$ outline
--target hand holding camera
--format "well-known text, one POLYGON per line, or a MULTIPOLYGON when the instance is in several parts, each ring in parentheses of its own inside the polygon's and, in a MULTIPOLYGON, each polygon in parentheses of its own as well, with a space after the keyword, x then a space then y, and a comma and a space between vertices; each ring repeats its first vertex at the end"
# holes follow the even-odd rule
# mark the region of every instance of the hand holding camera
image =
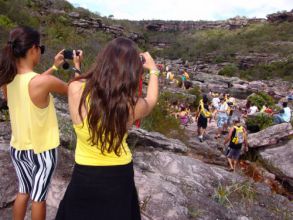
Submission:
POLYGON ((54 59, 54 66, 58 68, 64 63, 64 57, 63 52, 64 54, 64 49, 59 52, 57 54, 54 59))
MULTIPOLYGON (((63 52, 62 52, 64 60, 68 60, 72 60, 75 68, 78 70, 80 70, 81 66, 81 63, 83 59, 83 51, 81 50, 74 50, 66 49, 68 50, 63 50, 63 52)), ((68 69, 70 66, 68 62, 66 61, 65 61, 63 65, 63 69, 68 69)))
POLYGON ((143 67, 151 71, 152 70, 158 70, 154 60, 153 59, 149 53, 150 52, 143 52, 145 53, 141 53, 140 55, 143 65, 143 67))

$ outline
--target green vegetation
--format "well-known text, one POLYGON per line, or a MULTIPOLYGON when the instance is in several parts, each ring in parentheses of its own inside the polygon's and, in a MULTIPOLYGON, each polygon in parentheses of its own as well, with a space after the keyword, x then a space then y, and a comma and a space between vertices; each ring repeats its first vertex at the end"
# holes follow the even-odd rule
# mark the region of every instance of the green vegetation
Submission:
POLYGON ((262 130, 269 127, 273 125, 273 121, 274 121, 273 117, 264 113, 260 113, 262 114, 256 114, 258 115, 248 117, 248 119, 246 121, 246 125, 248 128, 253 126, 257 126, 262 130))
POLYGON ((232 64, 226 65, 223 69, 219 71, 219 75, 227 76, 230 77, 235 76, 248 80, 267 80, 275 78, 281 78, 288 81, 293 80, 293 76, 292 72, 293 66, 293 57, 289 57, 287 60, 283 61, 273 62, 269 64, 261 64, 255 65, 255 66, 245 70, 241 70, 236 64, 232 64))
MULTIPOLYGON (((264 92, 254 93, 248 97, 248 101, 252 102, 251 103, 251 105, 256 105, 260 111, 262 109, 263 105, 267 105, 268 107, 272 109, 276 109, 278 107, 275 105, 275 101, 273 97, 264 92)), ((269 115, 265 113, 261 113, 253 116, 249 116, 246 122, 247 127, 255 127, 255 126, 259 127, 260 130, 262 130, 273 125, 273 120, 274 122, 273 116, 269 115)))
POLYGON ((273 42, 288 41, 293 41, 293 23, 287 22, 278 24, 258 24, 250 25, 244 28, 235 30, 217 29, 206 30, 186 32, 176 32, 156 33, 154 32, 148 33, 149 38, 155 41, 155 40, 159 38, 161 42, 170 42, 170 39, 176 39, 176 43, 170 47, 166 49, 158 51, 157 52, 160 56, 172 58, 173 57, 182 57, 183 59, 194 60, 198 57, 203 57, 212 53, 216 56, 214 61, 232 60, 236 53, 246 54, 250 52, 273 53, 281 54, 285 56, 293 53, 293 47, 286 44, 276 44, 273 42))
POLYGON ((234 64, 230 64, 225 66, 224 67, 223 69, 219 71, 219 75, 221 75, 231 77, 236 75, 239 70, 238 69, 236 65, 234 64))
POLYGON ((285 80, 292 81, 293 79, 292 68, 293 70, 293 57, 289 57, 287 61, 282 61, 274 62, 270 64, 261 64, 254 66, 254 67, 247 70, 241 70, 239 75, 240 77, 248 80, 267 79, 277 78, 279 77, 285 80))
POLYGON ((275 102, 274 98, 267 94, 268 93, 262 92, 258 92, 253 94, 248 97, 248 101, 250 101, 252 105, 256 105, 257 106, 259 110, 264 106, 262 105, 267 105, 268 107, 273 108, 275 107, 275 102))
POLYGON ((173 59, 181 58, 185 60, 195 61, 199 58, 205 58, 214 63, 221 63, 227 61, 235 64, 226 66, 220 71, 220 75, 229 76, 238 76, 245 79, 251 80, 264 79, 281 78, 285 80, 293 80, 292 67, 292 60, 293 46, 291 42, 293 41, 293 22, 284 22, 277 24, 268 24, 266 23, 250 25, 244 28, 233 30, 218 29, 183 32, 166 32, 162 33, 150 32, 146 33, 148 39, 154 42, 166 42, 171 45, 164 49, 160 49, 152 51, 158 56, 173 59), (278 55, 287 59, 269 64, 259 64, 253 67, 246 69, 242 69, 236 61, 237 54, 244 55, 248 55, 251 53, 266 53, 269 55, 278 55))
POLYGON ((0 15, 0 26, 4 28, 11 28, 15 27, 15 25, 8 17, 4 15, 0 15))
POLYGON ((236 183, 229 185, 222 185, 220 182, 217 188, 216 188, 213 196, 215 200, 216 201, 220 204, 224 206, 231 207, 233 207, 233 199, 236 198, 239 200, 239 196, 244 203, 249 202, 253 202, 251 201, 255 200, 256 195, 256 191, 254 188, 252 183, 248 181, 243 181, 245 182, 236 183))
POLYGON ((169 137, 183 139, 184 135, 184 131, 183 130, 180 126, 180 121, 170 114, 170 104, 173 100, 184 99, 184 96, 183 96, 179 94, 174 94, 166 92, 162 94, 161 93, 158 103, 155 107, 152 112, 149 116, 142 120, 142 128, 147 130, 150 131, 156 131, 161 133, 169 137), (173 134, 172 136, 170 135, 173 134), (177 95, 177 99, 176 98, 177 95))
POLYGON ((196 97, 196 99, 194 103, 193 104, 194 108, 197 108, 199 105, 200 100, 202 99, 202 95, 201 90, 198 86, 196 86, 193 88, 188 90, 188 93, 192 95, 195 95, 196 97))

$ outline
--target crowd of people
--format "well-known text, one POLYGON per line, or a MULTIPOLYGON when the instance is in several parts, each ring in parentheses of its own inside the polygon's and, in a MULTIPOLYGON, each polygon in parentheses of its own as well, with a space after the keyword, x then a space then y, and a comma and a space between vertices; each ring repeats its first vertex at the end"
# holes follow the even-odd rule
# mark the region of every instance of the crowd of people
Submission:
MULTIPOLYGON (((206 131, 207 131, 209 123, 215 121, 217 128, 215 136, 210 138, 218 139, 218 141, 223 142, 226 147, 225 152, 230 166, 229 170, 231 171, 235 170, 237 162, 241 154, 241 149, 248 150, 247 137, 247 129, 246 122, 249 118, 253 118, 260 114, 264 114, 273 118, 275 124, 283 123, 291 121, 291 110, 288 106, 288 100, 284 100, 281 105, 283 107, 277 111, 264 104, 261 110, 249 100, 244 105, 236 101, 236 99, 229 94, 221 94, 213 92, 209 92, 208 94, 204 94, 198 105, 198 109, 193 113, 190 109, 191 107, 185 104, 176 102, 175 107, 171 105, 171 110, 173 115, 180 120, 180 123, 185 127, 189 124, 196 122, 197 126, 197 136, 200 142, 204 142, 207 137, 206 131)), ((252 132, 258 131, 259 127, 254 131, 254 127, 247 128, 252 132)))
POLYGON ((162 74, 165 78, 165 79, 164 83, 167 85, 173 85, 179 87, 180 87, 185 90, 190 88, 192 85, 192 83, 190 81, 190 77, 188 73, 187 72, 186 68, 183 67, 179 69, 177 74, 175 74, 175 69, 174 72, 170 66, 166 66, 165 72, 163 69, 164 69, 162 66, 162 74))
POLYGON ((227 157, 230 167, 229 171, 234 171, 240 156, 242 147, 246 151, 248 151, 248 143, 247 136, 246 121, 249 117, 253 117, 259 114, 266 114, 272 116, 275 124, 290 122, 291 120, 291 110, 288 106, 287 100, 282 103, 282 109, 278 111, 274 111, 266 105, 259 111, 258 107, 254 104, 253 104, 248 100, 244 107, 237 104, 235 98, 227 94, 221 94, 210 92, 207 96, 203 94, 203 99, 200 101, 198 110, 196 114, 198 133, 198 138, 202 143, 204 140, 205 132, 208 126, 208 122, 215 120, 217 125, 217 132, 214 138, 219 139, 224 134, 225 136, 224 145, 228 145, 225 150, 225 154, 227 157), (209 94, 210 100, 209 100, 208 96, 209 94))

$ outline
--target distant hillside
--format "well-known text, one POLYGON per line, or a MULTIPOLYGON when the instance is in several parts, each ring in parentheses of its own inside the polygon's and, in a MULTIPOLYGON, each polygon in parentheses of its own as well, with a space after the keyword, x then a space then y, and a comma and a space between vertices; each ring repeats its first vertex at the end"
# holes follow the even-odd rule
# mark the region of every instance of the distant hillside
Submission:
MULTIPOLYGON (((48 49, 39 68, 39 71, 50 66, 55 53, 62 48, 82 48, 86 53, 85 68, 91 63, 99 50, 110 39, 120 36, 128 37, 136 42, 142 50, 149 50, 158 57, 173 59, 181 58, 193 62, 200 60, 209 63, 228 63, 219 74, 230 76, 238 76, 249 79, 263 79, 279 77, 288 80, 293 80, 292 65, 293 43, 293 11, 273 14, 268 16, 268 19, 249 19, 242 17, 237 17, 223 21, 212 22, 208 21, 139 21, 117 20, 101 16, 97 13, 93 13, 83 8, 76 8, 65 0, 0 0, 0 47, 6 43, 9 30, 18 25, 27 25, 32 26, 40 30, 43 36, 42 40, 48 49), (243 60, 238 57, 244 57, 246 61, 251 59, 250 63, 243 65, 243 60), (256 59, 250 58, 252 53, 256 59)), ((69 77, 66 73, 61 73, 65 79, 69 77)))

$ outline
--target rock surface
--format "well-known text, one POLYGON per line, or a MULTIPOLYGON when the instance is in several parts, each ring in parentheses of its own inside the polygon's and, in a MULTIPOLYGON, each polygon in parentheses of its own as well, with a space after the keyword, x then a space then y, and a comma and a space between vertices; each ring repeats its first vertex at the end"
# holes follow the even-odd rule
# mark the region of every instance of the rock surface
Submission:
POLYGON ((292 126, 290 123, 281 123, 283 124, 278 124, 265 129, 259 132, 251 134, 248 135, 248 143, 250 148, 254 148, 267 146, 271 146, 276 144, 283 138, 285 138, 291 135, 293 135, 293 131, 292 126))
POLYGON ((165 136, 157 132, 148 132, 142 129, 137 129, 133 128, 135 129, 130 130, 127 141, 128 142, 130 146, 140 145, 152 147, 156 148, 160 148, 164 150, 169 150, 175 152, 185 153, 187 152, 187 148, 184 143, 183 143, 179 140, 165 137, 165 136))
POLYGON ((285 181, 290 184, 290 185, 293 189, 293 139, 287 143, 283 145, 272 148, 265 149, 260 151, 260 155, 262 160, 265 164, 267 169, 272 172, 279 178, 283 181, 285 181))
POLYGON ((267 15, 267 18, 269 22, 285 22, 283 21, 293 22, 293 8, 291 11, 287 12, 288 11, 279 12, 267 15))
MULTIPOLYGON (((250 181, 245 177, 236 173, 230 173, 221 167, 207 164, 199 160, 186 156, 176 154, 177 149, 185 149, 186 146, 171 148, 164 146, 172 146, 174 140, 138 129, 129 133, 137 139, 135 151, 133 155, 135 174, 135 180, 138 191, 142 215, 142 219, 147 220, 155 219, 159 220, 168 219, 174 220, 201 219, 242 219, 246 217, 249 219, 282 219, 286 217, 292 217, 293 209, 293 204, 285 197, 272 193, 268 187, 260 183, 256 184, 250 181)), ((53 220, 55 216, 59 202, 62 198, 70 178, 73 167, 73 152, 59 147, 59 155, 58 166, 54 175, 48 196, 48 205, 47 220, 53 220)), ((0 215, 5 219, 11 219, 12 210, 11 205, 5 206, 13 201, 17 188, 16 183, 16 178, 7 149, 0 149, 0 164, 2 168, 0 171, 0 175, 5 177, 0 179, 0 200, 2 205, 0 208, 0 215)), ((27 212, 26 219, 30 219, 30 211, 27 212)), ((176 142, 178 146, 182 143, 176 142)))

